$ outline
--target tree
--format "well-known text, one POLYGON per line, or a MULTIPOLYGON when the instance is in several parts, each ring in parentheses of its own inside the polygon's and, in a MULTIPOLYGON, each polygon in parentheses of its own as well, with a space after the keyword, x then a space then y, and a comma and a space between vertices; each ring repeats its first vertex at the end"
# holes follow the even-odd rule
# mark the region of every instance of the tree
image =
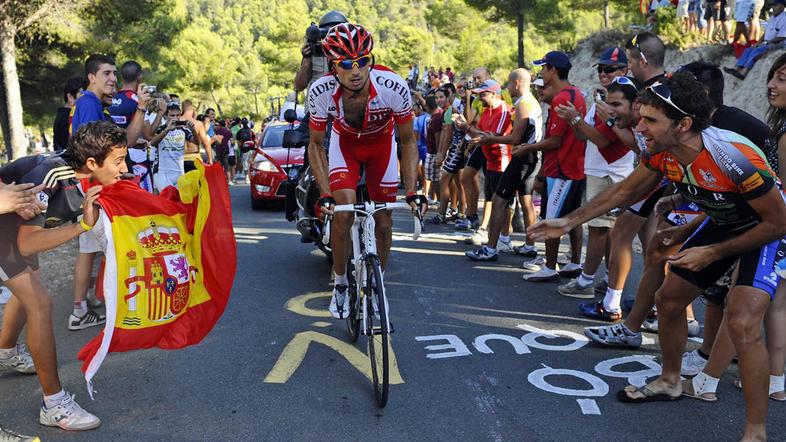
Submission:
POLYGON ((517 51, 518 67, 525 67, 524 50, 524 33, 526 26, 525 15, 527 10, 533 8, 535 0, 466 0, 468 4, 472 5, 481 10, 492 10, 493 19, 509 21, 515 18, 517 30, 517 51))
POLYGON ((83 1, 76 1, 64 2, 56 0, 4 0, 0 5, 0 56, 2 60, 3 84, 5 95, 5 115, 8 124, 2 124, 3 129, 7 127, 9 133, 6 137, 10 142, 10 148, 6 147, 10 159, 16 159, 26 154, 27 144, 24 131, 22 101, 17 64, 17 50, 16 39, 19 33, 38 24, 42 20, 48 17, 65 13, 80 6, 83 1))

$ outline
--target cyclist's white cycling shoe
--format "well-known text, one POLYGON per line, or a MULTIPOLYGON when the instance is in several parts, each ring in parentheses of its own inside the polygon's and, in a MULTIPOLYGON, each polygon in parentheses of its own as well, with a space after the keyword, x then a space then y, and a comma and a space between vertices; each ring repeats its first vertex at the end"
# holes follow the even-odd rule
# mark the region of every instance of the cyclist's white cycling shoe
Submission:
POLYGON ((77 431, 94 429, 100 426, 101 422, 99 418, 80 407, 74 400, 74 395, 66 392, 61 402, 53 407, 48 408, 43 404, 40 410, 39 421, 42 425, 57 427, 67 430, 77 431))
POLYGON ((337 319, 346 319, 349 315, 350 310, 348 289, 347 285, 339 284, 334 287, 334 288, 329 308, 329 310, 333 317, 337 319))

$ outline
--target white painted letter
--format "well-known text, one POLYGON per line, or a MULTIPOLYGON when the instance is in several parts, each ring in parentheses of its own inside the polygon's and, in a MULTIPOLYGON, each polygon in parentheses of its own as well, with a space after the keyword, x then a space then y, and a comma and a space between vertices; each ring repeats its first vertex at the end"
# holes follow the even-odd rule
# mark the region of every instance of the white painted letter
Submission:
POLYGON ((472 355, 471 352, 459 337, 455 335, 435 335, 431 336, 421 336, 415 337, 416 341, 423 341, 444 340, 448 341, 448 344, 434 345, 425 346, 425 349, 430 351, 447 350, 454 350, 449 352, 435 353, 430 353, 426 355, 429 359, 437 359, 472 355))
POLYGON ((473 345, 480 353, 487 354, 494 354, 493 350, 487 345, 487 341, 492 340, 499 340, 509 342, 514 348, 516 354, 527 354, 531 353, 528 347, 519 339, 512 336, 499 334, 487 334, 485 335, 479 336, 473 341, 473 345))

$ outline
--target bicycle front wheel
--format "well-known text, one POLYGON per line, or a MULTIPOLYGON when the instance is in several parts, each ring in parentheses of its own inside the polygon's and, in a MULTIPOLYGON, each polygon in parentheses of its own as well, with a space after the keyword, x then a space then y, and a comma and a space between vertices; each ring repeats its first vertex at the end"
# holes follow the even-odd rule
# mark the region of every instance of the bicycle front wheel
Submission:
POLYGON ((357 279, 355 273, 355 267, 352 258, 348 258, 347 263, 347 268, 346 273, 348 277, 348 294, 350 298, 350 310, 349 315, 346 320, 350 341, 354 343, 357 341, 360 333, 360 325, 362 321, 362 312, 360 312, 360 304, 358 301, 358 294, 357 279))
POLYGON ((385 290, 382 279, 382 273, 379 258, 373 255, 366 258, 367 281, 365 289, 367 306, 366 311, 368 346, 368 355, 370 359, 375 400, 380 408, 384 408, 388 400, 389 388, 389 345, 388 314, 385 302, 385 290), (378 318, 374 313, 375 307, 379 312, 378 318))

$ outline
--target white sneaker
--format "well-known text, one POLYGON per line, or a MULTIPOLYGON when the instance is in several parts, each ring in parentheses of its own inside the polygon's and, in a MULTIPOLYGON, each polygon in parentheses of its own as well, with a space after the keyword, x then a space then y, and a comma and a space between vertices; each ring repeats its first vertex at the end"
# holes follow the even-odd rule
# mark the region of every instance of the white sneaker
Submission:
POLYGON ((560 276, 567 278, 576 278, 581 274, 582 270, 582 266, 571 262, 565 265, 559 264, 559 270, 560 276))
POLYGON ((500 240, 498 240, 496 249, 498 252, 507 253, 514 253, 514 249, 509 239, 507 242, 500 240))
POLYGON ((699 355, 697 350, 689 352, 684 352, 682 356, 681 375, 686 376, 694 376, 702 372, 708 361, 699 355))
POLYGON ((561 280, 559 273, 555 270, 550 269, 544 265, 541 269, 533 273, 528 273, 523 275, 523 280, 530 282, 557 282, 561 280))
POLYGON ((101 423, 99 418, 83 409, 74 401, 74 395, 67 393, 60 403, 53 407, 48 409, 43 403, 39 415, 39 421, 42 425, 56 427, 66 430, 76 431, 93 429, 98 427, 101 423))
POLYGON ((585 287, 580 285, 577 278, 565 284, 559 286, 558 291, 561 295, 575 298, 584 299, 594 299, 595 297, 593 285, 591 284, 585 287))
POLYGON ((474 232, 472 236, 464 239, 465 245, 474 245, 479 246, 483 245, 488 242, 488 231, 483 229, 479 229, 474 232))
POLYGON ((27 436, 10 430, 5 428, 0 427, 0 442, 40 442, 40 438, 33 436, 27 436))
POLYGON ((15 354, 7 358, 0 357, 0 367, 5 368, 9 368, 21 373, 30 374, 36 373, 36 369, 31 355, 27 349, 23 344, 18 344, 15 349, 15 354))
POLYGON ((106 317, 97 313, 89 308, 86 314, 80 318, 72 313, 69 317, 68 322, 68 329, 72 331, 80 330, 95 326, 101 325, 106 322, 106 317))
POLYGON ((527 272, 536 272, 540 270, 543 265, 544 265, 545 261, 544 257, 541 256, 536 258, 528 260, 523 261, 522 265, 523 269, 527 272))
POLYGON ((349 315, 349 301, 348 286, 340 284, 334 287, 333 293, 329 307, 329 310, 332 316, 337 319, 346 319, 349 315))

